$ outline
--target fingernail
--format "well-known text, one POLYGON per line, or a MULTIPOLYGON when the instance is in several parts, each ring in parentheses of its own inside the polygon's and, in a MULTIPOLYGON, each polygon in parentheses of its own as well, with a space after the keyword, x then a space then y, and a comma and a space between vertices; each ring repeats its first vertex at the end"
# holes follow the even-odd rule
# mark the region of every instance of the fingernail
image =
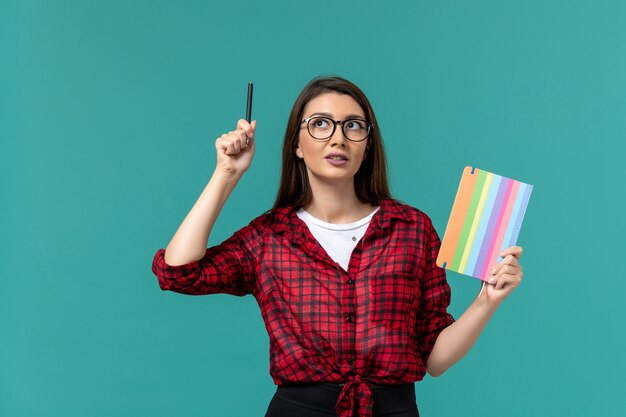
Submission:
POLYGON ((490 284, 494 284, 495 282, 495 277, 490 279, 489 279, 488 283, 490 284))

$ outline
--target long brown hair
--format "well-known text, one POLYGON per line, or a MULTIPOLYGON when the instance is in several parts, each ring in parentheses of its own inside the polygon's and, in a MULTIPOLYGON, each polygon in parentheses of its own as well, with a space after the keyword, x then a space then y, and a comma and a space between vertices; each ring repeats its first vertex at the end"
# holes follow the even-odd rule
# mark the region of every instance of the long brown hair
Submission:
POLYGON ((376 205, 383 199, 391 198, 388 182, 385 153, 384 152, 382 138, 372 106, 363 92, 355 85, 349 81, 340 77, 316 77, 308 83, 297 98, 291 110, 285 133, 282 154, 282 169, 278 193, 273 208, 289 206, 304 207, 312 201, 312 193, 308 178, 307 170, 304 161, 296 155, 295 150, 297 146, 300 128, 304 109, 308 102, 323 93, 334 92, 351 96, 360 106, 364 111, 368 122, 373 125, 368 137, 368 148, 366 156, 355 176, 355 192, 360 201, 376 205))

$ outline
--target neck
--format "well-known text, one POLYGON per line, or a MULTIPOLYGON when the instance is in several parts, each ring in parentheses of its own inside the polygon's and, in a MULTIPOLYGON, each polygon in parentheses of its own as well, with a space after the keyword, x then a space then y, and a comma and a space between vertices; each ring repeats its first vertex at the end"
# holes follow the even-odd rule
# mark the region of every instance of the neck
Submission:
POLYGON ((371 204, 361 202, 358 198, 355 191, 353 178, 349 181, 332 183, 313 180, 310 175, 309 178, 313 197, 311 202, 307 206, 303 207, 309 214, 325 222, 339 224, 352 223, 370 214, 373 210, 375 206, 371 204))

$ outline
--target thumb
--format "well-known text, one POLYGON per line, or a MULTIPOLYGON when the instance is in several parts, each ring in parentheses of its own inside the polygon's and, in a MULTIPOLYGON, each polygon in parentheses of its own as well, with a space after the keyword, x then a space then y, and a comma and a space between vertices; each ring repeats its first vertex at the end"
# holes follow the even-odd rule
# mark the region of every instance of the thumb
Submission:
POLYGON ((255 135, 256 124, 256 120, 255 120, 250 123, 250 128, 246 130, 246 136, 252 140, 254 139, 255 135))
POLYGON ((246 137, 250 138, 250 140, 253 140, 254 138, 254 134, 256 130, 256 120, 254 120, 250 123, 250 127, 247 129, 246 130, 246 137))

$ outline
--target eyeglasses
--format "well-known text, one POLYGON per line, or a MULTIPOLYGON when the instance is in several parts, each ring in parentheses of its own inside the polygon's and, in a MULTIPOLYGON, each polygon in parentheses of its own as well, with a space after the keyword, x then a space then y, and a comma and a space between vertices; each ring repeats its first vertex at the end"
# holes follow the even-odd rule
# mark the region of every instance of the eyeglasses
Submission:
POLYGON ((350 141, 355 142, 361 142, 367 138, 371 129, 372 125, 364 120, 360 119, 349 119, 342 121, 337 121, 327 117, 313 116, 302 121, 301 123, 307 123, 307 129, 309 133, 314 139, 322 141, 328 140, 334 134, 337 124, 341 125, 344 137, 350 141))

